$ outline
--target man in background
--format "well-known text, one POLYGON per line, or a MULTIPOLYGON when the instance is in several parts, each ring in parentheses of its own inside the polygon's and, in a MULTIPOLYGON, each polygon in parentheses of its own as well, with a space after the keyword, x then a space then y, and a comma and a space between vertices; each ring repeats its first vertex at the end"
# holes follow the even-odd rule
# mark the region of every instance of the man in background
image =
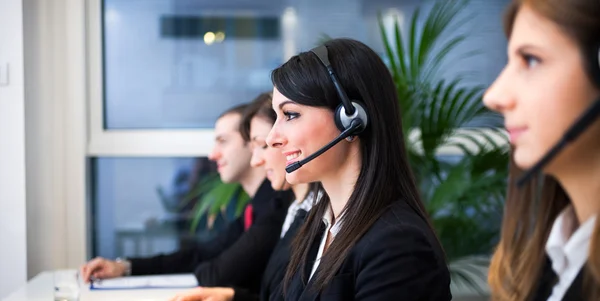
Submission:
POLYGON ((84 281, 88 282, 93 278, 101 279, 135 275, 192 273, 198 265, 215 257, 235 243, 251 225, 254 220, 269 212, 270 207, 269 201, 274 197, 275 193, 266 177, 265 171, 260 167, 255 169, 249 165, 252 152, 249 143, 245 142, 239 131, 241 117, 248 105, 240 105, 225 111, 217 120, 215 126, 215 146, 209 155, 209 159, 216 162, 221 181, 225 183, 239 183, 247 194, 252 198, 243 215, 228 225, 226 229, 213 240, 168 254, 163 254, 151 257, 110 260, 98 257, 81 266, 80 271, 84 281))

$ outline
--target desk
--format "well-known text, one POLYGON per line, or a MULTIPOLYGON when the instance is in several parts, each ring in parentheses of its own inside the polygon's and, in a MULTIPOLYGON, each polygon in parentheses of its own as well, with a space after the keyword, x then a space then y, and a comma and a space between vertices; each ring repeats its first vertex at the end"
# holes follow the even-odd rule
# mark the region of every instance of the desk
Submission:
MULTIPOLYGON (((89 284, 80 283, 80 289, 81 289, 79 301, 146 301, 165 301, 172 297, 177 293, 185 291, 190 289, 154 289, 132 290, 90 290, 89 284)), ((53 300, 53 292, 54 280, 52 271, 47 271, 39 274, 30 280, 27 284, 11 294, 1 301, 44 301, 53 300)), ((73 273, 77 272, 73 269, 73 273)))

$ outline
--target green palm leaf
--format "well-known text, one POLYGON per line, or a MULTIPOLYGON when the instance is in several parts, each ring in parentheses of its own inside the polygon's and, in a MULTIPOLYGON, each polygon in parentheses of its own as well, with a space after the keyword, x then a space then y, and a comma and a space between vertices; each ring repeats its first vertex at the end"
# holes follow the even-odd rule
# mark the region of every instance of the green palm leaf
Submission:
MULTIPOLYGON (((396 19, 392 26, 393 41, 389 37, 379 14, 379 24, 389 68, 397 89, 409 159, 427 209, 448 256, 453 285, 460 288, 467 288, 479 293, 485 293, 485 269, 490 262, 473 256, 488 258, 499 233, 499 227, 506 187, 508 152, 506 137, 494 127, 465 129, 476 124, 497 124, 498 117, 484 107, 481 99, 485 87, 464 85, 463 73, 453 79, 440 79, 441 70, 448 62, 448 56, 468 38, 465 34, 455 33, 472 18, 462 13, 469 0, 441 0, 435 2, 425 15, 419 8, 413 13, 404 32, 396 19), (450 146, 460 151, 462 157, 452 162, 441 158, 438 153, 445 146, 450 146), (415 129, 419 134, 412 135, 415 129)), ((478 50, 466 51, 460 58, 469 58, 477 54, 478 50)))
MULTIPOLYGON (((239 216, 242 210, 240 208, 245 206, 249 199, 248 195, 241 188, 239 184, 222 183, 218 177, 216 180, 213 180, 212 184, 209 188, 205 185, 198 185, 206 189, 200 196, 197 203, 192 210, 193 216, 190 228, 190 232, 194 233, 198 227, 200 221, 204 216, 208 216, 209 225, 206 225, 210 227, 210 220, 216 217, 216 215, 221 214, 222 210, 234 199, 237 199, 235 217, 239 216)), ((197 191, 198 189, 193 190, 197 191)))

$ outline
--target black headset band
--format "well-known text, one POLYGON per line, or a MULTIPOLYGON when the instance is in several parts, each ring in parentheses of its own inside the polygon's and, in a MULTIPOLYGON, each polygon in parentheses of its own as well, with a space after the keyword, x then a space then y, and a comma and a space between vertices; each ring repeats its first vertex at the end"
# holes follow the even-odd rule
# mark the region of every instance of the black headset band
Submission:
POLYGON ((589 65, 589 70, 587 70, 597 88, 600 88, 600 41, 592 48, 590 53, 584 53, 586 59, 590 59, 592 61, 585 61, 586 65, 589 65))
POLYGON ((355 113, 355 109, 344 90, 338 80, 332 67, 328 57, 328 51, 326 45, 321 45, 309 51, 315 54, 321 63, 325 66, 332 81, 335 87, 337 93, 341 101, 347 115, 351 115, 355 113))

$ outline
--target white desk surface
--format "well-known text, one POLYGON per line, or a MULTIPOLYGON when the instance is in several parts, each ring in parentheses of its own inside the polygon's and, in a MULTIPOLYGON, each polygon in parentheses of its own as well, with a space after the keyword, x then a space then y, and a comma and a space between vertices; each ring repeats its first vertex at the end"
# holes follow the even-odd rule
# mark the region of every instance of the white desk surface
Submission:
MULTIPOLYGON (((190 289, 150 289, 128 290, 90 290, 89 284, 80 283, 80 294, 79 301, 146 301, 163 301, 168 300, 178 293, 183 292, 190 289)), ((43 301, 54 300, 54 280, 52 271, 47 271, 39 274, 30 280, 27 284, 11 294, 1 301, 43 301)), ((73 269, 73 273, 77 272, 73 269)))

